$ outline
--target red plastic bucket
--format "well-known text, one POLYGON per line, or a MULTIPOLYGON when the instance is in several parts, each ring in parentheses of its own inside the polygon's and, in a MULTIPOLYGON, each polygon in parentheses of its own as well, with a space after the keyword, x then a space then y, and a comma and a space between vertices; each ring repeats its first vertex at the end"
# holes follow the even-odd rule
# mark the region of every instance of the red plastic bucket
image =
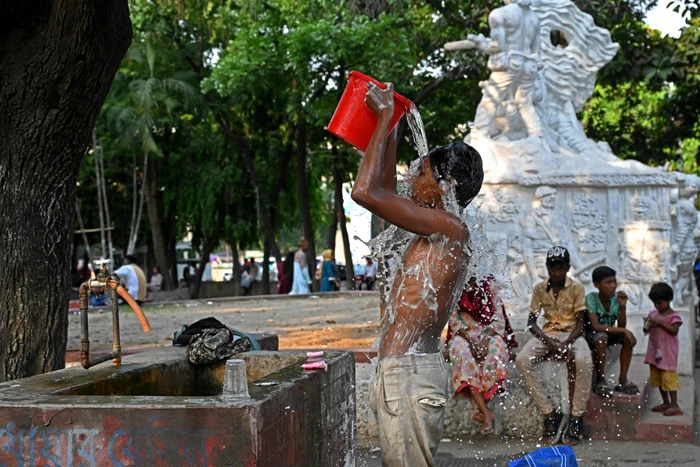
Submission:
MULTIPOLYGON (((328 131, 342 139, 363 152, 365 151, 377 124, 378 117, 367 107, 364 101, 367 90, 367 84, 371 82, 383 89, 386 89, 386 85, 357 71, 351 71, 348 76, 348 84, 328 126, 328 131)), ((394 94, 395 108, 393 117, 389 127, 389 133, 405 113, 409 112, 412 105, 411 101, 395 92, 394 94)))

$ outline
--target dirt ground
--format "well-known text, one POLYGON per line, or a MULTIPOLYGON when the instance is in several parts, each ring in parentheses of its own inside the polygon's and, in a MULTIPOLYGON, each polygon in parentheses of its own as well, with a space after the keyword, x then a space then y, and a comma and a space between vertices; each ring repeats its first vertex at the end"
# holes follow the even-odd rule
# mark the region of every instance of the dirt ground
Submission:
MULTIPOLYGON (((251 333, 274 333, 278 335, 280 349, 344 348, 348 349, 369 348, 377 337, 379 329, 379 295, 362 294, 353 296, 290 298, 272 300, 190 301, 172 305, 144 305, 143 310, 149 320, 152 330, 149 334, 143 332, 136 317, 127 305, 120 306, 121 341, 123 349, 129 349, 170 346, 174 332, 182 326, 210 316, 229 326, 251 333)), ((98 310, 89 312, 90 348, 96 350, 111 349, 112 329, 111 310, 98 310)), ((80 317, 78 312, 71 311, 69 316, 68 351, 80 350, 80 317)))

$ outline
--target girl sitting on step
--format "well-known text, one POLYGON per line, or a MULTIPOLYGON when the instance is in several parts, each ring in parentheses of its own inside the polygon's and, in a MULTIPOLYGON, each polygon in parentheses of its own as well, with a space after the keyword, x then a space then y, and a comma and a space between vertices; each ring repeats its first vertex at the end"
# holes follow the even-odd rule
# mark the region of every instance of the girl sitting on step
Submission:
POLYGON ((476 277, 471 277, 458 303, 458 307, 450 318, 447 339, 447 345, 452 366, 453 380, 456 394, 462 393, 472 397, 478 408, 478 412, 474 416, 475 420, 483 423, 482 433, 494 433, 495 414, 487 407, 486 402, 503 387, 507 374, 506 365, 517 344, 502 302, 497 296, 493 287, 493 277, 489 276, 477 283, 476 277))

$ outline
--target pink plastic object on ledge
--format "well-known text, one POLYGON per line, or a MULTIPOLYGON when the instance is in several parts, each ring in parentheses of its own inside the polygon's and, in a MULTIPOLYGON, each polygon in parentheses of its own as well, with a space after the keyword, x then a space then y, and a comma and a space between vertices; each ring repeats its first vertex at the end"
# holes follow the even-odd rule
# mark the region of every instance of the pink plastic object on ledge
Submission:
POLYGON ((308 358, 314 358, 321 357, 325 354, 324 353, 323 351, 308 351, 310 352, 306 352, 307 359, 308 358))
POLYGON ((321 361, 303 363, 302 368, 305 370, 315 370, 322 369, 327 372, 327 365, 325 361, 321 360, 321 361))

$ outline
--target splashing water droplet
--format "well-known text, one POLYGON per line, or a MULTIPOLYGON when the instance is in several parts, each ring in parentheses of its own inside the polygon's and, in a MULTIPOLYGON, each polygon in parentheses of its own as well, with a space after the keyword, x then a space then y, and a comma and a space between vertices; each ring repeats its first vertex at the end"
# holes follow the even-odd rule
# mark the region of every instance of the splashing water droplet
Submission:
POLYGON ((415 104, 411 104, 409 111, 406 116, 409 127, 413 135, 413 139, 419 156, 422 161, 428 154, 428 148, 426 135, 422 119, 418 110, 415 104))

